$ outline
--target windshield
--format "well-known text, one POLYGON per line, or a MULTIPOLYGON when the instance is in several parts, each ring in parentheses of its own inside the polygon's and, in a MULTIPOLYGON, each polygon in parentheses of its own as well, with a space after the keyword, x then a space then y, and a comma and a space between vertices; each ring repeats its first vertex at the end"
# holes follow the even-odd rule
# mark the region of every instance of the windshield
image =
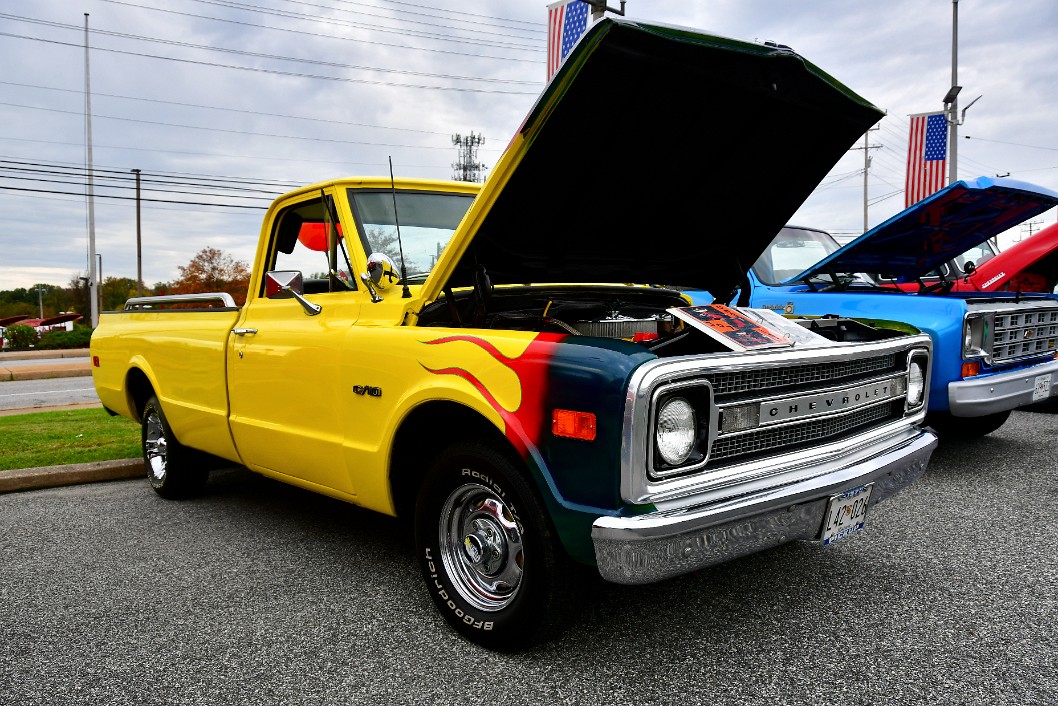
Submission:
POLYGON ((818 230, 786 226, 779 233, 752 267, 754 273, 760 281, 770 285, 776 285, 804 271, 841 247, 830 234, 818 230))
POLYGON ((376 191, 349 189, 348 195, 365 240, 364 246, 367 253, 385 252, 400 269, 402 249, 409 280, 424 280, 443 251, 474 198, 471 194, 416 192, 401 190, 396 193, 396 214, 394 214, 394 193, 388 189, 376 191), (400 246, 397 239, 399 222, 400 246))
POLYGON ((969 274, 966 270, 967 263, 972 263, 975 267, 982 264, 996 255, 997 253, 989 241, 985 241, 961 254, 954 259, 954 264, 957 270, 953 276, 959 276, 969 274))

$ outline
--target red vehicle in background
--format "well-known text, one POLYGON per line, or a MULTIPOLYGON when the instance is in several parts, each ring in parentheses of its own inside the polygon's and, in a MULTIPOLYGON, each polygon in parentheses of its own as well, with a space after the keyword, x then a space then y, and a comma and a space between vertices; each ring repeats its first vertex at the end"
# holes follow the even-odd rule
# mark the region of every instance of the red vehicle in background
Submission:
POLYGON ((1058 285, 1058 222, 1000 252, 988 241, 974 247, 942 266, 939 271, 916 282, 897 283, 879 279, 880 284, 899 288, 906 291, 918 291, 924 288, 948 288, 952 291, 1012 291, 1053 293, 1058 285))

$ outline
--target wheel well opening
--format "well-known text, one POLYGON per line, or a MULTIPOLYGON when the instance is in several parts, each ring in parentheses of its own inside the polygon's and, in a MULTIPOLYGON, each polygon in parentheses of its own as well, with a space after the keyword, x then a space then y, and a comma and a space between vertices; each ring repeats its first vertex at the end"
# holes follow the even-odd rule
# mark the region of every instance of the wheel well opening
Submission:
POLYGON ((504 445, 510 445, 502 433, 490 422, 475 411, 457 403, 449 402, 436 402, 421 406, 404 420, 394 439, 390 470, 390 487, 398 517, 405 519, 413 516, 417 494, 423 478, 433 460, 441 450, 455 442, 468 439, 481 439, 504 445))
POLYGON ((155 394, 152 384, 143 371, 137 368, 132 368, 127 375, 126 384, 126 390, 129 397, 130 409, 134 411, 138 422, 142 420, 142 413, 148 399, 155 394))

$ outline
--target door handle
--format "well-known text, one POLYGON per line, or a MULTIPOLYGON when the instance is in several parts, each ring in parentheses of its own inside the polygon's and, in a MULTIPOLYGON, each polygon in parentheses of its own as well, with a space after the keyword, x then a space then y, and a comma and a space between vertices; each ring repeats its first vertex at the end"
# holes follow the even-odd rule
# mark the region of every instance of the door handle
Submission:
POLYGON ((251 328, 234 328, 231 332, 235 335, 239 336, 252 335, 257 333, 257 329, 251 328))

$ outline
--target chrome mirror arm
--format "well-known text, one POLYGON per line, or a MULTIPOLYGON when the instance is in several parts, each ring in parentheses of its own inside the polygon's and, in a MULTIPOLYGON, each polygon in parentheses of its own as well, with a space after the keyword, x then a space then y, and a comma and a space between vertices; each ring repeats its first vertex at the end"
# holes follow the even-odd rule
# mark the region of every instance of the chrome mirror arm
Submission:
POLYGON ((383 299, 378 293, 373 285, 371 276, 367 273, 361 273, 360 277, 366 286, 371 296, 372 303, 378 303, 383 301, 383 299))
POLYGON ((289 286, 283 287, 283 291, 288 291, 299 303, 303 308, 308 316, 313 316, 317 315, 322 311, 322 307, 306 300, 299 292, 289 286))

